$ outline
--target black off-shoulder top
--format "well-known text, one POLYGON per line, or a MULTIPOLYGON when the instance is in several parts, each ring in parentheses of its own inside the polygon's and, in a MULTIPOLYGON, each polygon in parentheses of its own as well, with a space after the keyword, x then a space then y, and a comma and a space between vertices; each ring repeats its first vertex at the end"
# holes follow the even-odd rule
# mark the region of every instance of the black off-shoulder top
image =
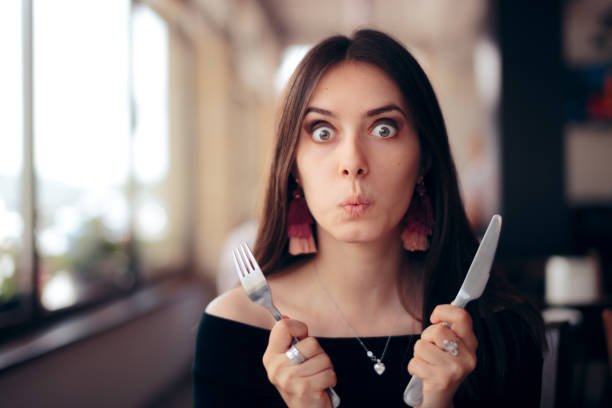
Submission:
MULTIPOLYGON (((287 407, 276 389, 269 381, 261 359, 267 346, 270 331, 256 327, 204 313, 199 325, 193 369, 194 401, 196 407, 287 407)), ((387 370, 380 376, 373 370, 373 364, 355 338, 333 338, 321 337, 317 339, 330 358, 337 376, 336 390, 342 401, 340 407, 407 407, 402 400, 403 392, 411 377, 407 370, 407 365, 413 355, 413 346, 420 335, 392 336, 383 361, 387 370)), ((479 338, 478 365, 471 375, 476 376, 478 385, 477 397, 471 396, 460 387, 453 401, 455 407, 539 407, 542 369, 542 352, 528 334, 525 324, 513 312, 496 312, 492 318, 499 321, 497 326, 505 338, 512 339, 512 347, 508 347, 504 381, 501 388, 495 386, 496 371, 491 364, 495 356, 486 355, 488 348, 479 338)), ((382 353, 388 337, 366 337, 361 339, 377 356, 382 353)))

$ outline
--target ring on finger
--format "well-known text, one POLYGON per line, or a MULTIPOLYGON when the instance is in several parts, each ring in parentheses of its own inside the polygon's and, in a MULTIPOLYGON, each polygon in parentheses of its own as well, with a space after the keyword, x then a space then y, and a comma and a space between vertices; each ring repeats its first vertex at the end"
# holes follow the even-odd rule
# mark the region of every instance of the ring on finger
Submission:
POLYGON ((458 356, 458 342, 455 340, 447 340, 445 338, 442 342, 444 350, 450 354, 454 356, 458 356))
POLYGON ((298 365, 306 361, 306 358, 299 350, 295 345, 292 345, 285 353, 286 355, 293 363, 298 365))

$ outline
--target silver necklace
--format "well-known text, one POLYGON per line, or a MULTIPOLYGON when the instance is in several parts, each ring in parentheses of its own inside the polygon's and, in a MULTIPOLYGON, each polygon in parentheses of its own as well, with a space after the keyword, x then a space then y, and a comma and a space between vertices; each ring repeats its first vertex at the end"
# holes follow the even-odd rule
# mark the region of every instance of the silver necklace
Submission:
POLYGON ((353 334, 355 338, 366 352, 366 356, 374 363, 373 367, 375 372, 379 375, 383 374, 386 368, 385 364, 381 361, 383 360, 391 338, 391 333, 396 324, 400 314, 398 314, 390 331, 381 356, 380 359, 370 350, 368 349, 359 336, 356 331, 344 316, 340 308, 329 291, 325 286, 321 280, 315 262, 313 261, 316 276, 320 285, 335 307, 339 315, 346 324, 353 334))

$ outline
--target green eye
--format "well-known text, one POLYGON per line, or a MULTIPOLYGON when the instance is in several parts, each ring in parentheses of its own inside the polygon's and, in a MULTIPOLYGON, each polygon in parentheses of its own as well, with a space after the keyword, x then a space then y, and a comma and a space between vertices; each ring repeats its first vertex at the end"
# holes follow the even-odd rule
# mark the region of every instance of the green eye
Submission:
POLYGON ((376 136, 382 138, 388 138, 392 137, 397 133, 397 129, 393 126, 389 124, 379 124, 374 128, 372 133, 376 136))
POLYGON ((315 141, 322 142, 327 141, 333 138, 335 134, 334 132, 331 128, 324 126, 316 128, 312 133, 312 136, 315 141))

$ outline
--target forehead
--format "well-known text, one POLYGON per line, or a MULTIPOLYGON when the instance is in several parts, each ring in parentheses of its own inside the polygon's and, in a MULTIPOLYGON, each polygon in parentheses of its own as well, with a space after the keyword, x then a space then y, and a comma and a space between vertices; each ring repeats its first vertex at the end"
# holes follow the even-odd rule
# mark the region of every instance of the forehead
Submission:
POLYGON ((347 103, 353 105, 358 104, 375 108, 388 103, 394 103, 407 108, 403 95, 394 80, 381 69, 374 65, 368 63, 355 61, 343 61, 327 69, 318 82, 308 104, 321 108, 332 107, 325 104, 340 104, 345 107, 347 103))

